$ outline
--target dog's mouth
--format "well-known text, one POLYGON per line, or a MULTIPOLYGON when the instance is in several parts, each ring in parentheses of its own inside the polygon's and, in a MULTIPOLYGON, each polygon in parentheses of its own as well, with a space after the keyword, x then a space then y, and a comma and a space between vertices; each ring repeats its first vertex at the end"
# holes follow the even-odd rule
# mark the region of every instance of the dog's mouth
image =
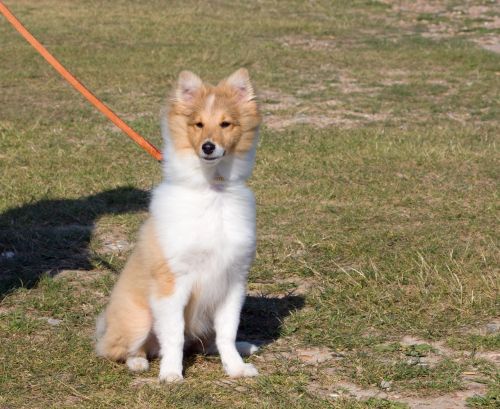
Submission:
POLYGON ((210 155, 202 154, 199 156, 201 160, 208 163, 211 162, 211 163, 216 162, 223 158, 225 156, 226 152, 225 151, 220 154, 215 156, 212 154, 210 155))

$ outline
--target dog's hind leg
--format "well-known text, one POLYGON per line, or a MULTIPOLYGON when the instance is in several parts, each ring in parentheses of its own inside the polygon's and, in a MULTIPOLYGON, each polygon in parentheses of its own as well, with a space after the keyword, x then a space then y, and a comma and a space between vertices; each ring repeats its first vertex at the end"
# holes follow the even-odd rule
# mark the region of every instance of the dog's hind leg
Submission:
POLYGON ((129 354, 126 360, 127 365, 130 370, 136 372, 145 371, 149 369, 149 363, 144 345, 142 345, 135 353, 129 354))
POLYGON ((150 310, 136 306, 111 304, 103 317, 98 319, 98 332, 103 334, 98 340, 96 348, 98 355, 103 356, 109 359, 116 361, 126 362, 128 367, 133 371, 140 371, 149 369, 147 357, 146 343, 152 327, 152 319, 150 310), (104 319, 105 329, 102 328, 104 319))
POLYGON ((158 341, 154 333, 150 331, 146 338, 141 338, 136 341, 137 345, 141 345, 138 349, 133 346, 130 348, 126 363, 130 370, 136 372, 145 371, 149 369, 149 359, 155 358, 159 356, 159 348, 158 341))

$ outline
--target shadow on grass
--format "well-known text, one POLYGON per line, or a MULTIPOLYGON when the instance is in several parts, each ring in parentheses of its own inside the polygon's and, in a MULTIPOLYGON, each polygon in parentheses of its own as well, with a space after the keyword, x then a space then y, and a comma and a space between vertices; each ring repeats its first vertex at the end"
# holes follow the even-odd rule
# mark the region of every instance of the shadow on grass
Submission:
POLYGON ((105 214, 117 214, 147 210, 150 193, 131 187, 121 187, 78 199, 43 200, 30 204, 10 209, 0 215, 0 298, 17 287, 31 287, 36 284, 40 277, 46 273, 53 275, 64 269, 87 270, 93 269, 90 257, 89 245, 95 221, 105 214))
MULTIPOLYGON (((0 299, 9 292, 19 287, 33 288, 43 274, 55 275, 62 270, 89 270, 93 269, 89 245, 95 222, 105 214, 118 214, 147 210, 150 193, 131 187, 122 187, 77 199, 43 200, 8 210, 0 215, 0 299)), ((260 344, 270 343, 280 337, 282 321, 293 311, 303 307, 304 300, 302 296, 289 295, 283 297, 247 296, 242 313, 238 338, 260 344)))
POLYGON ((238 335, 238 339, 261 344, 269 343, 276 340, 281 336, 282 324, 285 318, 294 311, 300 309, 304 306, 304 297, 299 295, 288 295, 281 297, 255 296, 247 296, 243 307, 238 335))
MULTIPOLYGON (((269 344, 277 340, 282 336, 283 322, 290 314, 299 309, 303 308, 305 299, 302 295, 296 295, 290 294, 285 296, 277 297, 247 295, 241 314, 239 327, 237 337, 237 341, 247 341, 260 346, 269 344)), ((201 344, 195 344, 185 350, 184 361, 185 368, 188 368, 194 364, 198 355, 203 355, 201 344)), ((211 338, 207 345, 215 340, 211 338)))

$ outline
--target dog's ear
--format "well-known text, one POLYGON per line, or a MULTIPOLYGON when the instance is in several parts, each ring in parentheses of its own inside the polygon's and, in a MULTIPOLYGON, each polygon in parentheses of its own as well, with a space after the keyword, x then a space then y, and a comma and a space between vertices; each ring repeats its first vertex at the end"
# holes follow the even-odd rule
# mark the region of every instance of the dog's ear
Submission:
POLYGON ((182 71, 179 75, 175 92, 175 97, 177 101, 188 103, 193 101, 196 95, 203 85, 202 80, 195 74, 189 71, 182 71))
POLYGON ((236 90, 241 100, 246 102, 255 99, 255 95, 250 79, 249 75, 248 70, 244 68, 240 68, 235 72, 228 77, 224 82, 228 85, 236 90))

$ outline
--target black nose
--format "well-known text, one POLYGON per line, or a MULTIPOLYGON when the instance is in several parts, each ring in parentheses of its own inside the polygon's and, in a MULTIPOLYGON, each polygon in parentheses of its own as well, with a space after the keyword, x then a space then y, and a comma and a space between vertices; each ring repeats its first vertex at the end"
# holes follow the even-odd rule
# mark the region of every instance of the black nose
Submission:
POLYGON ((202 149, 205 154, 209 155, 215 150, 216 146, 211 142, 207 141, 202 145, 202 149))

